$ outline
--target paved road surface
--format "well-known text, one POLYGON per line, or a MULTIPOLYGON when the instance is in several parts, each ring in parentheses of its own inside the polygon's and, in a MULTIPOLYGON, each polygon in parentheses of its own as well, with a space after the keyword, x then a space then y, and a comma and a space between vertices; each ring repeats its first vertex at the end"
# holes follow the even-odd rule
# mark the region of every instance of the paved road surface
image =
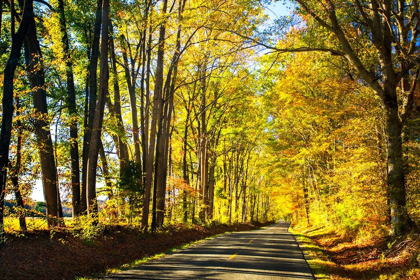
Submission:
POLYGON ((308 266, 292 234, 287 231, 289 223, 285 222, 280 222, 275 225, 259 230, 248 231, 225 234, 213 239, 204 241, 186 249, 168 255, 161 259, 149 262, 136 268, 123 271, 118 274, 110 275, 105 279, 224 279, 228 280, 241 279, 314 279, 308 266))

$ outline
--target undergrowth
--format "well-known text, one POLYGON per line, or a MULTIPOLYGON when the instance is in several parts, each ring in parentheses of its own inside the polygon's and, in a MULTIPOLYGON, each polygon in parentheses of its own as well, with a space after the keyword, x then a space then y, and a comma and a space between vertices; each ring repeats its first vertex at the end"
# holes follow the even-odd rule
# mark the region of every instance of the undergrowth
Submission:
POLYGON ((339 234, 333 230, 324 226, 310 227, 296 226, 291 230, 296 236, 304 253, 307 260, 317 279, 370 279, 389 280, 406 279, 411 280, 420 279, 420 234, 416 232, 412 232, 403 236, 395 237, 379 237, 367 239, 356 236, 352 237, 347 234, 339 234))

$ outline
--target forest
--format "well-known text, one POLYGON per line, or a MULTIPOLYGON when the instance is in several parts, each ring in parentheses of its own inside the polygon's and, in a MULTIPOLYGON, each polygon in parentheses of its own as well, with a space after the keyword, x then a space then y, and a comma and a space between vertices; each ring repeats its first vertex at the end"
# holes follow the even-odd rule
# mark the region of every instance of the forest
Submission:
POLYGON ((288 220, 297 228, 333 229, 339 236, 360 242, 410 237, 419 247, 420 203, 420 85, 420 10, 418 0, 283 1, 251 0, 0 0, 0 92, 1 100, 0 165, 0 244, 12 233, 35 230, 26 221, 35 215, 42 229, 70 228, 85 231, 90 227, 97 231, 106 226, 123 226, 136 228, 143 233, 157 232, 173 225, 197 225, 236 224, 288 220), (30 199, 36 185, 42 183, 44 203, 30 199), (273 17, 273 4, 288 12, 273 17))

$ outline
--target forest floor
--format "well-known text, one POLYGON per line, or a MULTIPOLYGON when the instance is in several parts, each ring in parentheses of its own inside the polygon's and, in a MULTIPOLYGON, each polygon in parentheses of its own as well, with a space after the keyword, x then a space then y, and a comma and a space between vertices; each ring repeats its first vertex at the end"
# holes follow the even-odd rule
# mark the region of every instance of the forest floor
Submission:
POLYGON ((196 225, 182 225, 170 226, 156 233, 144 235, 136 229, 119 226, 107 227, 94 238, 84 239, 73 232, 64 229, 35 231, 22 234, 10 234, 6 236, 6 242, 0 243, 0 279, 6 280, 11 279, 75 279, 87 276, 95 277, 102 275, 116 268, 121 268, 125 265, 142 259, 147 260, 158 254, 183 245, 215 235, 227 232, 255 229, 271 223, 252 225, 248 224, 218 225, 207 227, 196 225))
POLYGON ((367 241, 356 240, 349 237, 344 237, 331 230, 322 227, 300 228, 298 227, 291 230, 296 236, 308 262, 317 279, 379 279, 383 280, 390 279, 401 279, 416 280, 420 279, 420 233, 413 233, 399 237, 374 238, 367 241))

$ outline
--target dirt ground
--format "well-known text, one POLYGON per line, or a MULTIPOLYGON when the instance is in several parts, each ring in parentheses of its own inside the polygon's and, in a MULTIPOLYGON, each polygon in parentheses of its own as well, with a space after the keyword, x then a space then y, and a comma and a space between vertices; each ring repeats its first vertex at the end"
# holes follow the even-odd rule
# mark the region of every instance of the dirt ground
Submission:
POLYGON ((48 231, 42 231, 27 233, 22 236, 7 236, 7 242, 0 245, 0 279, 74 279, 78 277, 102 275, 110 268, 116 268, 127 263, 163 252, 175 247, 225 232, 254 229, 263 225, 238 224, 240 225, 219 225, 211 227, 195 226, 190 227, 179 225, 170 227, 158 233, 143 235, 138 230, 121 227, 106 228, 97 239, 90 241, 83 240, 64 230, 56 231, 52 234, 48 231))

